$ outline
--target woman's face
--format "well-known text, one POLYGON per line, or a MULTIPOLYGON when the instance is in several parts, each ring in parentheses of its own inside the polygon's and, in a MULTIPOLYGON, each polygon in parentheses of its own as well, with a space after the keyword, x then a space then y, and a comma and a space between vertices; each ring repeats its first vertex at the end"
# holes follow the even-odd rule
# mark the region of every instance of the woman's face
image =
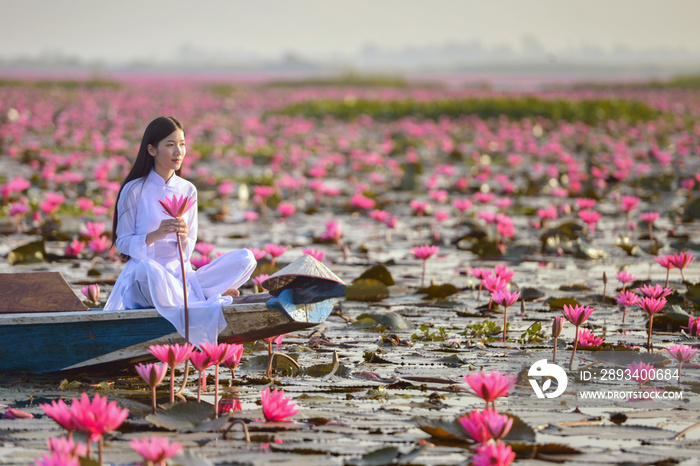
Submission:
POLYGON ((157 147, 150 145, 148 146, 149 152, 154 158, 155 169, 158 174, 170 176, 175 171, 180 169, 186 153, 186 148, 184 134, 182 130, 178 129, 172 133, 158 143, 157 147))

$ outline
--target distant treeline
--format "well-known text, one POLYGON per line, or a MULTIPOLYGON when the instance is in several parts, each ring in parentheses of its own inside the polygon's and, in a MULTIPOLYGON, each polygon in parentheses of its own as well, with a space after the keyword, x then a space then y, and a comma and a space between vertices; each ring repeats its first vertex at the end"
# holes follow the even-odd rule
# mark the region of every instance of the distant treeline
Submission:
POLYGON ((107 88, 117 89, 122 87, 122 84, 117 81, 101 78, 93 78, 83 80, 79 79, 63 80, 59 80, 43 79, 39 80, 29 79, 0 79, 0 87, 6 86, 19 87, 46 88, 52 88, 75 89, 84 88, 88 89, 107 88))
POLYGON ((635 83, 583 83, 573 86, 573 90, 590 89, 597 89, 601 90, 610 89, 680 89, 695 90, 700 89, 700 75, 686 75, 675 77, 666 81, 654 80, 645 82, 635 83))
POLYGON ((378 120, 393 120, 405 117, 421 117, 431 119, 438 119, 444 116, 454 118, 471 115, 476 115, 483 119, 495 118, 503 116, 516 120, 527 118, 540 117, 555 121, 581 121, 589 125, 610 120, 623 120, 633 123, 655 119, 662 115, 661 111, 641 102, 616 99, 592 99, 588 100, 548 99, 527 96, 508 98, 473 98, 429 101, 403 100, 382 101, 361 99, 340 101, 336 100, 310 100, 288 106, 276 113, 287 115, 301 115, 308 118, 320 118, 326 116, 332 116, 341 120, 352 120, 364 114, 378 120))

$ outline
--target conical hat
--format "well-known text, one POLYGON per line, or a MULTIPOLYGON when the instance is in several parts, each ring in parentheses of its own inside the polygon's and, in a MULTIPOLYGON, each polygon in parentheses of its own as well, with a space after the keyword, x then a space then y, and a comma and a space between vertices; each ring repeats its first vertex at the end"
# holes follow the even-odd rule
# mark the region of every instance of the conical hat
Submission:
POLYGON ((290 283, 297 277, 310 277, 328 280, 343 284, 345 283, 321 262, 310 255, 306 254, 275 273, 262 282, 261 286, 270 291, 279 289, 290 283))

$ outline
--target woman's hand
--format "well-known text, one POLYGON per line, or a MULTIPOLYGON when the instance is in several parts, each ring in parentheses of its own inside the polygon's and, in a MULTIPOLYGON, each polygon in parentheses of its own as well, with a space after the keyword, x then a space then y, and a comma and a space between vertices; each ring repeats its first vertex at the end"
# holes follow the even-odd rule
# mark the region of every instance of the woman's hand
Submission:
POLYGON ((179 235, 182 241, 186 242, 189 231, 189 228, 184 218, 172 218, 168 219, 162 220, 157 230, 152 232, 147 235, 146 241, 149 245, 158 240, 164 239, 169 235, 174 233, 179 235))

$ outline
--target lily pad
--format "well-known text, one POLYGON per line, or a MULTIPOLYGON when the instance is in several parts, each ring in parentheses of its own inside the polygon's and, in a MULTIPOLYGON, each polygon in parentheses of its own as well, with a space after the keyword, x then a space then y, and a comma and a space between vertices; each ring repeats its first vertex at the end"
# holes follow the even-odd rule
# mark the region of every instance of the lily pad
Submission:
MULTIPOLYGON (((146 420, 157 427, 173 431, 189 431, 198 430, 198 427, 205 426, 207 419, 213 415, 213 407, 207 403, 184 402, 186 403, 177 403, 165 410, 147 416, 146 420)), ((226 422, 224 417, 222 425, 226 422)))
POLYGON ((196 452, 190 449, 187 449, 180 452, 171 459, 170 462, 172 464, 176 464, 179 466, 212 466, 215 464, 203 456, 196 452))
POLYGON ((388 312, 376 312, 364 313, 358 316, 357 320, 361 322, 365 322, 369 319, 377 324, 382 326, 387 329, 396 330, 414 329, 414 324, 401 315, 392 311, 388 312))
POLYGON ((390 272, 386 266, 382 264, 377 264, 363 272, 357 280, 366 279, 371 279, 376 280, 388 286, 393 286, 395 283, 392 276, 390 272))
POLYGON ((7 258, 9 265, 37 263, 45 261, 45 244, 43 240, 40 240, 23 245, 16 248, 9 252, 7 258))
POLYGON ((389 291, 386 285, 380 281, 375 279, 358 279, 346 288, 346 299, 350 301, 380 301, 389 297, 389 291))
POLYGON ((555 310, 562 309, 564 305, 574 306, 582 304, 574 298, 568 297, 563 297, 561 298, 552 298, 546 301, 551 309, 555 310))
POLYGON ((626 236, 618 236, 616 240, 616 245, 625 251, 628 255, 633 256, 640 256, 642 251, 638 245, 632 243, 630 238, 626 236))
POLYGON ((679 331, 681 326, 687 326, 690 315, 678 305, 672 305, 674 306, 667 307, 660 313, 654 317, 653 324, 654 329, 673 332, 679 331))
POLYGON ((691 284, 687 286, 687 291, 684 298, 696 304, 700 304, 700 282, 695 284, 691 284))
POLYGON ((521 294, 520 299, 524 301, 533 301, 540 298, 545 296, 544 293, 534 288, 526 287, 519 290, 521 294))
POLYGON ((459 292, 459 288, 451 284, 444 284, 440 285, 432 285, 427 287, 421 288, 416 291, 417 294, 425 294, 428 299, 445 298, 459 292))

